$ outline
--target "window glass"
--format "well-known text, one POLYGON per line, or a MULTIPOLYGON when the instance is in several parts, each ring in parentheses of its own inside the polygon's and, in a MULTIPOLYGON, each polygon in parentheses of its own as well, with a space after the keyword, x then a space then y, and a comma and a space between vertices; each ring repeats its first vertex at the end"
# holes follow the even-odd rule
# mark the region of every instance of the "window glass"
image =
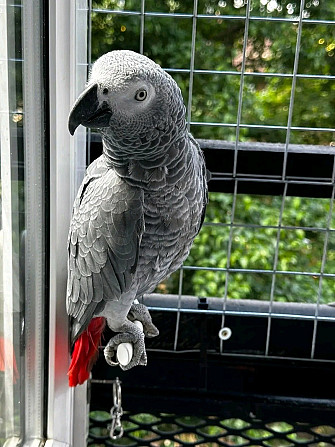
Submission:
POLYGON ((5 0, 0 0, 0 34, 1 38, 0 53, 0 154, 1 169, 0 190, 0 445, 4 444, 6 440, 21 437, 21 415, 20 411, 21 393, 21 343, 23 326, 24 278, 24 200, 23 117, 22 74, 21 2, 17 0, 7 4, 5 0))

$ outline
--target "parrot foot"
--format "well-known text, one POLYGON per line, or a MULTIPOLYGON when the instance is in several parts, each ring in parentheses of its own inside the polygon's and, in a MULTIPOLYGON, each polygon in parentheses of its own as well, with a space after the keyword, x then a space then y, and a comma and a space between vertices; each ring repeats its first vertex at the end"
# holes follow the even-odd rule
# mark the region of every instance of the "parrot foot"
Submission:
POLYGON ((152 323, 152 319, 150 314, 146 306, 142 304, 133 304, 130 309, 128 315, 128 319, 131 321, 136 321, 136 320, 141 322, 143 326, 143 330, 146 337, 151 338, 155 337, 159 335, 159 331, 157 327, 152 323))
POLYGON ((144 337, 144 333, 133 323, 127 320, 118 330, 120 333, 111 338, 107 344, 104 350, 104 354, 106 361, 109 365, 114 366, 118 365, 124 370, 128 370, 135 366, 141 365, 145 366, 147 363, 147 355, 145 349, 144 337), (127 365, 122 365, 115 361, 117 348, 121 343, 131 343, 133 347, 133 353, 132 358, 127 365))

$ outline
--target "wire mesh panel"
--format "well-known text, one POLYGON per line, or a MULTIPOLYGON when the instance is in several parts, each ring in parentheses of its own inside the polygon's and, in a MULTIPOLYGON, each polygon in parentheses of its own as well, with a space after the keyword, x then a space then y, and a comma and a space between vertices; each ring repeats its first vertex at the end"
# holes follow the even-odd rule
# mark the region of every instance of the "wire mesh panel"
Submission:
MULTIPOLYGON (((202 141, 208 166, 212 173, 210 201, 204 226, 183 269, 159 286, 158 292, 222 298, 222 327, 225 323, 227 303, 230 299, 255 299, 268 301, 264 356, 269 354, 274 302, 306 302, 315 304, 313 337, 310 342, 308 359, 314 357, 318 327, 319 305, 332 302, 335 290, 333 260, 333 237, 334 157, 329 147, 333 145, 334 126, 328 110, 333 100, 334 83, 333 66, 335 12, 329 2, 243 1, 208 1, 163 2, 159 5, 148 0, 110 1, 91 2, 89 12, 90 64, 103 53, 115 49, 131 49, 144 53, 158 62, 175 78, 182 90, 187 108, 187 120, 191 132, 202 141), (316 171, 293 155, 323 153, 329 154, 327 178, 316 171), (300 163, 307 169, 296 172, 300 163)), ((88 155, 89 162, 96 158, 91 133, 88 155)), ((176 327, 178 331, 181 306, 179 301, 176 327)))
POLYGON ((125 414, 126 435, 122 443, 109 439, 107 425, 111 420, 109 414, 105 412, 95 412, 90 415, 93 426, 90 433, 92 443, 107 441, 105 445, 115 446, 122 445, 136 445, 173 447, 189 445, 208 447, 225 446, 272 446, 319 445, 325 447, 332 445, 335 429, 332 425, 319 425, 300 423, 293 425, 284 421, 269 421, 255 420, 251 418, 241 419, 222 419, 217 416, 192 416, 164 414, 125 414))
MULTIPOLYGON (((280 361, 262 362, 255 358, 241 362, 241 358, 225 358, 213 355, 212 344, 202 325, 183 324, 183 336, 184 351, 178 355, 174 352, 149 352, 149 366, 128 372, 121 372, 123 395, 122 406, 128 411, 121 417, 125 433, 122 439, 116 442, 111 439, 110 434, 113 373, 101 362, 97 365, 92 382, 89 445, 161 445, 174 446, 191 444, 207 446, 228 445, 294 445, 299 442, 322 447, 334 444, 333 426, 334 416, 334 393, 329 384, 334 373, 334 368, 305 362, 286 364, 280 361), (190 340, 198 344, 199 355, 186 348, 190 340), (169 433, 167 423, 171 424, 169 433)), ((254 334, 249 334, 256 339, 258 330, 256 325, 254 334)), ((253 328, 245 321, 246 331, 253 328)), ((208 327, 212 327, 212 321, 208 321, 208 327)))
MULTIPOLYGON (((157 295, 143 297, 163 335, 147 344, 149 353, 165 352, 180 355, 201 350, 202 340, 184 328, 191 327, 196 331, 204 318, 211 318, 209 339, 203 343, 210 354, 221 358, 244 357, 330 363, 335 360, 333 303, 335 290, 334 202, 335 166, 334 136, 335 4, 321 0, 291 2, 287 0, 199 0, 154 2, 150 0, 94 0, 89 7, 89 65, 105 52, 115 49, 129 49, 143 53, 157 62, 175 78, 183 93, 189 129, 203 148, 212 179, 209 184, 210 196, 205 222, 182 269, 158 286, 157 295), (219 339, 218 332, 223 326, 233 331, 229 340, 219 339)), ((135 440, 137 430, 144 430, 141 420, 135 429, 133 416, 128 415, 130 445, 184 445, 187 441, 192 445, 294 445, 300 442, 312 445, 334 445, 332 427, 327 434, 312 424, 303 426, 301 439, 299 426, 290 419, 290 429, 276 432, 274 419, 257 421, 254 428, 268 433, 258 438, 247 435, 245 426, 227 428, 218 415, 214 417, 214 440, 194 427, 194 437, 175 437, 185 429, 175 421, 177 417, 156 413, 150 431, 162 439, 157 420, 174 425, 166 443, 153 437, 148 441, 135 440)), ((98 136, 89 132, 88 163, 101 154, 101 143, 98 136)), ((203 427, 210 426, 210 420, 204 416, 203 427)), ((289 423, 283 417, 278 428, 289 423)), ((94 425, 99 415, 92 415, 94 425)), ((236 412, 231 418, 240 418, 236 412)))
POLYGON ((121 442, 111 440, 108 434, 108 423, 112 422, 108 412, 97 411, 91 413, 91 425, 89 445, 96 445, 97 442, 107 446, 117 446, 121 445, 136 446, 164 447, 193 446, 213 447, 220 446, 295 446, 299 445, 328 447, 334 444, 335 427, 331 425, 318 425, 301 422, 293 425, 284 421, 273 420, 265 421, 252 418, 221 418, 217 416, 202 416, 163 414, 149 414, 145 413, 135 414, 125 414, 125 421, 126 433, 121 442))

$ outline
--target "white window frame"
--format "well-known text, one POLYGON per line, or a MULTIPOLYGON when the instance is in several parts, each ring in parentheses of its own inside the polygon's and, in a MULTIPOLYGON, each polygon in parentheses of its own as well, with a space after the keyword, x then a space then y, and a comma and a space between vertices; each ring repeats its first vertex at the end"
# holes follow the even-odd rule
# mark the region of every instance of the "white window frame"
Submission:
POLYGON ((67 275, 67 238, 74 197, 84 174, 86 162, 86 131, 82 128, 77 130, 74 138, 69 134, 67 124, 69 112, 78 94, 84 87, 87 74, 87 0, 59 0, 49 2, 49 72, 50 136, 50 283, 49 370, 47 447, 85 446, 88 430, 87 384, 69 389, 67 373, 69 365, 69 335, 68 319, 65 308, 66 279, 67 275))

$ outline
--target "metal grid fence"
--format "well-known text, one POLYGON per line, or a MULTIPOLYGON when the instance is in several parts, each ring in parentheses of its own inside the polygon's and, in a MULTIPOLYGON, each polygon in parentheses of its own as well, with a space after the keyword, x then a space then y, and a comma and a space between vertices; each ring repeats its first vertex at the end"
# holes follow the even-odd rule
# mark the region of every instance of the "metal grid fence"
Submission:
MULTIPOLYGON (((202 265, 186 262, 178 274, 178 303, 172 310, 177 312, 174 349, 178 349, 177 341, 187 272, 213 272, 224 277, 221 293, 221 326, 224 327, 231 296, 231 287, 237 275, 267 277, 269 286, 267 294, 268 306, 261 312, 250 304, 248 309, 241 310, 239 314, 267 318, 267 325, 264 355, 270 356, 271 327, 274 317, 313 320, 313 330, 308 359, 314 359, 319 320, 334 321, 334 317, 325 311, 327 300, 323 296, 325 281, 333 282, 335 273, 329 270, 328 259, 333 250, 333 236, 335 229, 333 211, 335 176, 335 159, 332 147, 335 127, 327 122, 327 126, 302 124, 295 117, 295 106, 298 94, 303 95, 302 82, 310 83, 314 81, 331 82, 335 80, 335 76, 321 69, 317 72, 311 72, 305 66, 306 58, 300 60, 305 28, 321 26, 335 43, 335 12, 332 8, 327 11, 326 2, 301 0, 295 4, 277 0, 207 1, 195 0, 191 2, 165 2, 156 5, 144 0, 124 1, 91 1, 89 5, 89 24, 88 28, 89 66, 105 48, 100 41, 103 36, 98 32, 100 19, 120 29, 118 42, 115 36, 110 37, 110 49, 128 48, 146 54, 154 59, 151 42, 146 40, 146 23, 173 20, 177 29, 180 23, 188 23, 189 34, 187 68, 182 61, 179 66, 163 66, 181 85, 187 107, 187 119, 189 128, 199 139, 204 135, 207 140, 202 142, 206 153, 216 145, 208 139, 213 134, 212 140, 218 135, 234 141, 217 143, 222 150, 234 151, 232 168, 227 171, 218 158, 218 168, 212 172, 214 183, 233 182, 233 191, 222 210, 222 221, 211 221, 207 218, 204 229, 221 227, 227 230, 225 266, 218 261, 216 265, 202 265), (265 24, 276 26, 291 26, 294 37, 292 67, 288 70, 274 72, 263 67, 257 70, 249 67, 253 27, 265 24), (210 68, 208 59, 202 68, 197 61, 198 30, 205 23, 225 27, 239 26, 242 31, 239 49, 230 63, 231 69, 210 68), (266 82, 271 79, 284 80, 289 92, 284 123, 248 122, 248 95, 250 91, 249 79, 253 80, 259 78, 266 82), (224 79, 237 79, 236 89, 235 120, 227 122, 218 112, 215 120, 200 119, 206 115, 206 106, 202 113, 197 113, 200 106, 210 102, 211 98, 205 98, 204 102, 195 98, 195 84, 198 78, 204 76, 219 83, 224 79), (267 205, 263 201, 260 206, 271 206, 278 217, 276 223, 247 222, 238 212, 243 184, 282 185, 281 196, 267 205), (238 229, 259 232, 269 231, 269 242, 272 246, 272 267, 244 267, 233 259, 234 246, 238 229), (321 200, 324 212, 321 220, 300 224, 291 224, 285 215, 286 206, 292 200, 290 187, 298 185, 303 188, 312 188, 316 191, 326 186, 332 191, 321 200), (304 270, 285 265, 281 260, 281 251, 287 234, 296 234, 299 230, 323 236, 322 248, 316 253, 319 261, 304 270), (271 136, 260 150, 268 149, 281 152, 280 172, 258 175, 239 170, 240 151, 253 150, 258 144, 253 133, 256 129, 259 136, 263 132, 271 136), (287 280, 292 284, 292 294, 295 280, 305 281, 305 286, 314 289, 314 314, 308 316, 291 311, 289 304, 280 315, 274 310, 278 297, 278 289, 281 283, 287 280), (324 153, 332 156, 331 174, 326 178, 307 172, 299 176, 293 176, 288 167, 290 151, 305 153, 324 153), (322 135, 321 144, 308 146, 299 144, 308 141, 308 136, 322 135), (215 133, 218 128, 227 129, 228 133, 215 133), (225 8, 229 8, 229 14, 225 14, 225 8)), ((93 161, 91 146, 95 136, 88 132, 88 160, 93 161)), ((224 341, 220 342, 220 352, 224 355, 224 341)), ((333 96, 323 99, 330 104, 333 100, 333 96)), ((291 299, 303 302, 305 297, 291 299)), ((162 46, 168 43, 161 41, 162 46)))
POLYGON ((89 445, 99 445, 117 446, 121 445, 158 447, 163 446, 201 446, 205 447, 230 446, 297 446, 303 444, 307 446, 321 446, 325 447, 332 446, 334 441, 335 428, 331 425, 321 424, 297 423, 292 425, 284 421, 279 423, 277 419, 266 421, 250 417, 246 420, 239 418, 230 419, 217 416, 198 416, 162 414, 125 414, 124 420, 125 432, 122 442, 110 440, 108 426, 112 419, 107 412, 98 412, 91 413, 91 422, 95 425, 90 432, 89 445))

